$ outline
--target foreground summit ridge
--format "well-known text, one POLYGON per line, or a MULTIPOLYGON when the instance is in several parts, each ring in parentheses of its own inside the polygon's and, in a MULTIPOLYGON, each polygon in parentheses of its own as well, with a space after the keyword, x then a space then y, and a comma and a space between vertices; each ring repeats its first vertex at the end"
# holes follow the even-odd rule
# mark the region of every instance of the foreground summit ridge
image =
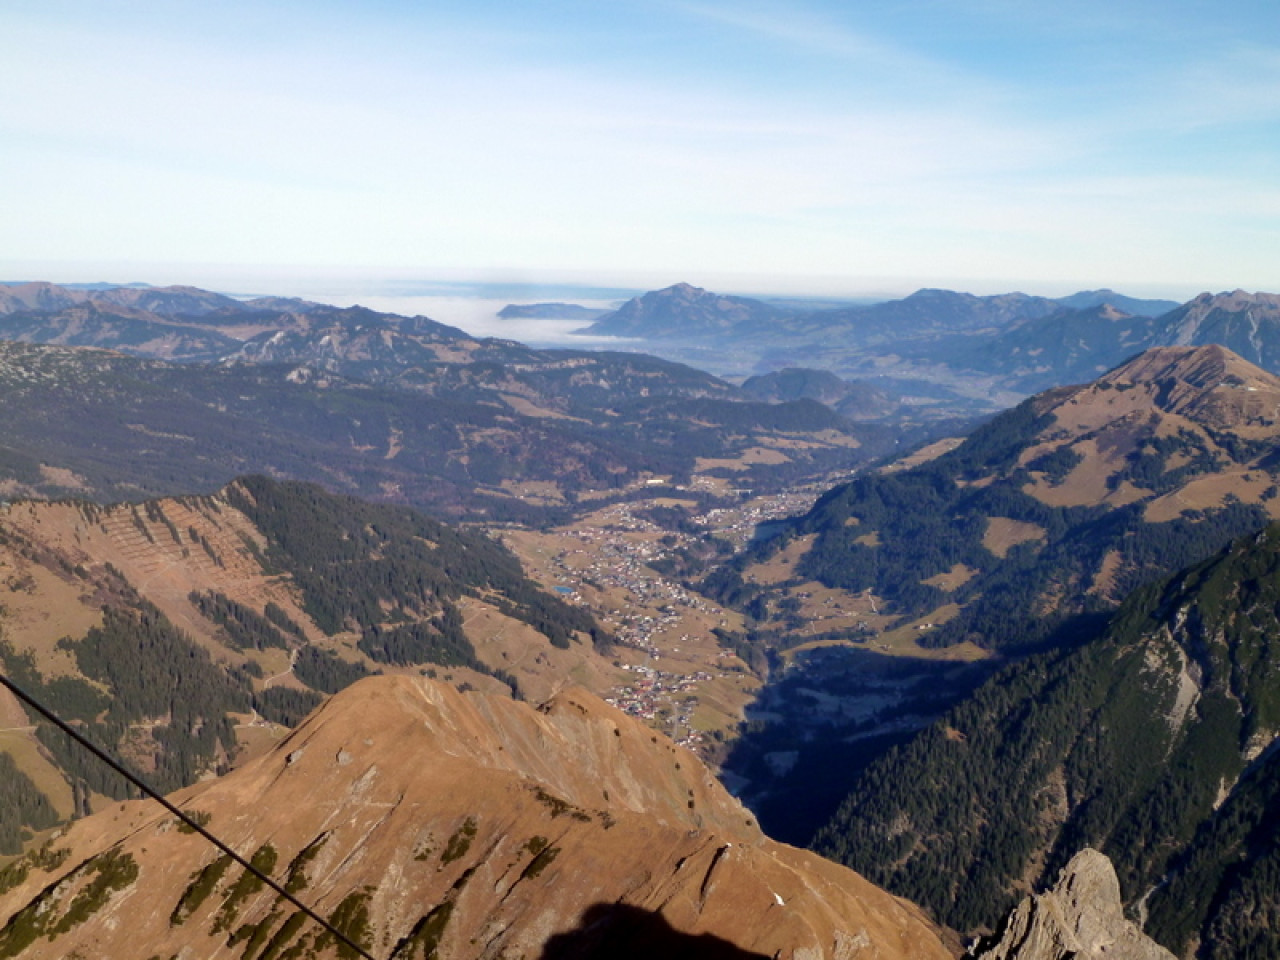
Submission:
MULTIPOLYGON (((209 828, 381 957, 550 957, 656 955, 827 957, 947 957, 948 953, 918 909, 877 889, 851 871, 768 839, 694 756, 583 691, 568 689, 537 708, 502 697, 460 692, 424 678, 378 677, 362 681, 330 699, 274 750, 229 775, 174 794, 175 802, 207 822, 209 828)), ((322 932, 247 880, 200 837, 184 833, 152 802, 122 803, 76 823, 27 864, 27 876, 0 897, 0 956, 63 957, 77 950, 87 957, 143 955, 242 955, 250 960, 291 950, 300 957, 337 955, 322 932), (72 915, 76 897, 105 873, 116 884, 87 917, 72 915)))

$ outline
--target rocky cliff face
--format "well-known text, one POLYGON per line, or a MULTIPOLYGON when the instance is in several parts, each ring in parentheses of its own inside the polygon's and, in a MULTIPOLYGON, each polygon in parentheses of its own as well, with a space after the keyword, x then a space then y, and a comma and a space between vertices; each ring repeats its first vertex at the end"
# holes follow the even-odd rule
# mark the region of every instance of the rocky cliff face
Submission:
MULTIPOLYGON (((467 695, 425 679, 380 676, 360 683, 330 700, 275 750, 234 773, 175 794, 173 800, 379 957, 469 957, 687 956, 830 958, 948 957, 949 953, 918 909, 887 894, 846 869, 769 839, 692 755, 583 692, 568 692, 537 708, 497 696, 467 695)), ((82 821, 0 878, 0 957, 135 956, 332 956, 338 948, 321 930, 148 800, 120 804, 82 821)))
POLYGON ((1280 343, 1276 335, 1280 328, 1280 295, 1236 290, 1217 294, 1204 293, 1159 319, 1153 339, 1154 343, 1177 345, 1219 344, 1233 351, 1251 362, 1271 371, 1280 370, 1280 343))
POLYGON ((973 960, 1086 960, 1105 957, 1109 960, 1173 960, 1173 955, 1147 937, 1123 915, 1119 885, 1113 868, 1107 857, 1095 850, 1085 849, 1076 855, 1062 871, 1054 887, 1044 894, 1027 897, 1012 911, 999 935, 969 954, 973 960))

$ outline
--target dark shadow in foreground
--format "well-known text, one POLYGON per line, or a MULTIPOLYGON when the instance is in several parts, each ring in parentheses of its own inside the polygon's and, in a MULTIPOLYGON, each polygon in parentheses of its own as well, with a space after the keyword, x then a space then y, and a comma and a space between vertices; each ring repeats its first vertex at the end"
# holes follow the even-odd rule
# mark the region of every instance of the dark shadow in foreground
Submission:
POLYGON ((709 934, 694 935, 678 932, 660 914, 633 906, 602 903, 590 906, 583 914, 577 930, 553 936, 545 944, 540 960, 592 960, 596 958, 616 960, 770 960, 766 955, 744 950, 727 941, 709 934))

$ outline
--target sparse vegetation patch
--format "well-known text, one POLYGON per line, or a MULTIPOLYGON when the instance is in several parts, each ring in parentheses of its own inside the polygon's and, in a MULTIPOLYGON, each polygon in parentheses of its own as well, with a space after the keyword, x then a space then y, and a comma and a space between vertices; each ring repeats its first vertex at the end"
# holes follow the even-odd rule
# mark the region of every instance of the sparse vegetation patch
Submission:
POLYGON ((463 823, 448 840, 441 856, 442 866, 447 865, 459 859, 467 853, 477 833, 477 824, 473 817, 468 816, 463 823))
MULTIPOLYGON (((236 917, 240 907, 247 898, 259 892, 264 886, 263 881, 246 869, 227 892, 213 928, 215 933, 229 930, 236 917)), ((250 863, 258 870, 265 874, 270 875, 276 864, 278 856, 276 850, 269 844, 263 844, 250 859, 250 863)))
POLYGON ((521 880, 537 878, 556 858, 561 850, 556 847, 546 847, 538 852, 531 862, 526 866, 521 875, 521 880))
POLYGON ((285 889, 290 893, 296 893, 306 888, 308 884, 306 869, 321 851, 328 839, 329 833, 324 833, 315 838, 312 842, 302 849, 289 865, 285 889))
POLYGON ((388 960, 437 960, 440 941, 451 917, 454 905, 452 901, 445 901, 419 920, 409 935, 400 941, 388 960))
POLYGON ((224 854, 194 873, 190 883, 181 896, 170 917, 171 925, 180 925, 197 910, 213 891, 232 861, 230 857, 224 854))
POLYGON ((13 915, 0 933, 0 958, 20 957, 30 945, 43 936, 53 939, 77 927, 104 907, 113 893, 128 888, 137 880, 138 867, 131 855, 111 850, 88 861, 58 882, 47 888, 26 906, 13 915), (92 876, 71 899, 64 913, 59 918, 57 906, 67 890, 90 875, 92 876))
POLYGON ((546 807, 551 813, 552 818, 563 816, 568 816, 573 819, 582 822, 590 822, 591 818, 590 814, 574 805, 549 793, 540 787, 534 787, 533 791, 536 799, 546 807))

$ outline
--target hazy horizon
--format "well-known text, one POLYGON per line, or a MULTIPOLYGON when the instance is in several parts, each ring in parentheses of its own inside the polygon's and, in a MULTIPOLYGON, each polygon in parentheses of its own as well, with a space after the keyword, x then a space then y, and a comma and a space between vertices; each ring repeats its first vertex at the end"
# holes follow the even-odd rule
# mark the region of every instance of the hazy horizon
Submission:
MULTIPOLYGON (((301 275, 276 277, 248 274, 237 279, 232 274, 224 277, 228 283, 207 285, 182 281, 167 285, 144 279, 116 280, 78 276, 50 281, 68 284, 134 284, 194 286, 242 299, 264 296, 290 296, 345 308, 358 305, 380 312, 408 316, 423 316, 462 329, 469 335, 517 340, 536 346, 617 347, 636 350, 645 344, 644 340, 577 334, 588 322, 580 319, 498 317, 498 312, 508 304, 566 302, 605 311, 658 287, 619 287, 548 279, 500 279, 493 275, 481 278, 444 280, 365 277, 321 278, 301 275)), ((862 304, 900 298, 921 288, 917 287, 904 293, 846 294, 782 290, 714 289, 715 293, 783 300, 862 304)), ((46 279, 41 277, 0 273, 0 284, 46 279)), ((1062 293, 1049 294, 1033 289, 1020 292, 1043 296, 1066 296, 1096 287, 1081 287, 1062 293)), ((1150 297, 1183 302, 1192 296, 1164 296, 1157 292, 1150 297)), ((1141 292, 1118 290, 1121 295, 1145 297, 1141 292)), ((990 293, 1010 293, 1009 288, 990 293)))
POLYGON ((7 43, 0 102, 6 216, 0 220, 0 266, 115 264, 111 279, 221 286, 202 275, 263 272, 360 275, 558 277, 645 290, 680 281, 738 293, 899 296, 926 285, 986 294, 1017 289, 1057 296, 1092 287, 1180 299, 1203 290, 1280 288, 1280 7, 1257 0, 1212 7, 1190 1, 1088 0, 1061 9, 989 0, 964 5, 915 0, 883 5, 672 0, 624 0, 606 5, 564 0, 533 6, 483 0, 466 6, 337 0, 206 6, 183 0, 144 0, 122 7, 61 0, 35 5, 0 2, 7 43))
POLYGON ((299 290, 323 291, 325 297, 364 294, 383 297, 429 295, 489 296, 516 303, 569 297, 620 300, 685 282, 723 294, 760 298, 836 299, 865 301, 899 299, 922 289, 943 289, 983 296, 1017 292, 1054 298, 1069 296, 1078 292, 1108 288, 1131 297, 1185 301, 1203 293, 1220 293, 1238 289, 1280 292, 1280 277, 1272 286, 1253 288, 1239 282, 1208 286, 1184 282, 1112 284, 1087 279, 1026 282, 1010 278, 972 278, 920 275, 898 277, 769 275, 696 271, 526 271, 489 269, 461 270, 358 270, 348 267, 289 267, 257 265, 21 261, 0 259, 0 283, 40 281, 62 284, 106 283, 114 285, 191 286, 236 296, 304 296, 299 290))

